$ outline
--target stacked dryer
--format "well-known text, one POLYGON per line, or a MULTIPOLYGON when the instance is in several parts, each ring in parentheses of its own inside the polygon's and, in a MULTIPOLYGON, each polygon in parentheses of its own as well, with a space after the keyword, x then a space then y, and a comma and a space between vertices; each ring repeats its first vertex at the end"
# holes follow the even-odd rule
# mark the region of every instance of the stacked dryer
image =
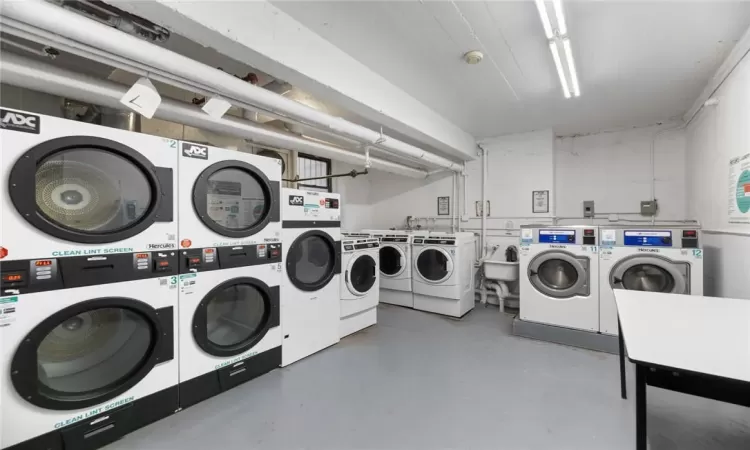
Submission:
POLYGON ((284 188, 282 193, 283 215, 282 232, 283 258, 286 269, 281 286, 281 296, 284 300, 281 307, 281 321, 284 338, 282 348, 282 366, 286 366, 337 343, 340 339, 340 284, 341 264, 340 195, 284 188))
POLYGON ((180 407, 187 407, 276 368, 281 364, 280 293, 282 249, 281 245, 280 200, 281 167, 280 160, 188 142, 181 142, 179 164, 179 210, 180 372, 180 407))
POLYGON ((98 448, 132 431, 178 410, 177 311, 177 277, 175 177, 178 141, 2 108, 0 112, 2 159, 0 187, 0 208, 3 212, 0 224, 0 356, 2 420, 1 448, 18 450, 98 448))

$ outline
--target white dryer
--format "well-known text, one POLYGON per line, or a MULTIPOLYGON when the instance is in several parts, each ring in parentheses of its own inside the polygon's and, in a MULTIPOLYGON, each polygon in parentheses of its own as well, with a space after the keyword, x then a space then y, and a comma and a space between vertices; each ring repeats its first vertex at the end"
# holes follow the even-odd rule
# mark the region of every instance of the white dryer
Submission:
POLYGON ((623 289, 694 295, 703 295, 703 262, 702 235, 699 227, 682 227, 653 226, 649 227, 602 227, 600 231, 601 250, 600 257, 600 331, 612 335, 618 335, 618 319, 613 289, 623 289))
POLYGON ((288 365, 339 342, 341 253, 340 194, 309 191, 283 188, 282 193, 283 205, 282 218, 283 263, 287 273, 282 276, 281 293, 281 323, 283 335, 282 350, 282 366, 288 365))
POLYGON ((378 238, 348 237, 343 237, 341 243, 342 250, 341 257, 341 265, 344 275, 341 279, 340 326, 340 337, 342 338, 368 327, 377 324, 377 307, 379 300, 378 252, 380 244, 378 238))
POLYGON ((161 252, 143 252, 13 261, 5 262, 1 265, 2 291, 0 298, 0 368, 3 378, 0 388, 0 403, 2 407, 2 431, 0 447, 13 450, 64 449, 95 449, 114 441, 128 433, 178 411, 177 308, 177 250, 161 252))
POLYGON ((520 283, 520 319, 527 321, 589 331, 598 332, 599 320, 599 264, 598 259, 597 226, 545 226, 531 225, 521 227, 521 244, 519 261, 520 283))
POLYGON ((281 364, 280 285, 282 276, 281 255, 281 243, 197 249, 184 249, 180 251, 180 275, 179 279, 180 303, 179 313, 180 321, 180 407, 186 408, 272 370, 281 364))
POLYGON ((3 212, 0 222, 0 257, 4 261, 177 249, 176 232, 175 172, 178 158, 178 141, 22 111, 0 108, 0 139, 3 163, 0 167, 0 208, 3 212))
POLYGON ((380 264, 380 302, 412 308, 414 307, 414 299, 412 291, 412 235, 397 231, 392 231, 383 235, 379 254, 380 264))
POLYGON ((474 307, 474 280, 475 238, 474 233, 442 234, 436 237, 428 235, 414 235, 412 242, 412 282, 414 302, 414 309, 456 317, 462 317, 474 307))
POLYGON ((209 248, 279 242, 281 233, 280 212, 281 160, 237 151, 207 146, 183 141, 180 145, 179 172, 179 236, 180 248, 209 248))

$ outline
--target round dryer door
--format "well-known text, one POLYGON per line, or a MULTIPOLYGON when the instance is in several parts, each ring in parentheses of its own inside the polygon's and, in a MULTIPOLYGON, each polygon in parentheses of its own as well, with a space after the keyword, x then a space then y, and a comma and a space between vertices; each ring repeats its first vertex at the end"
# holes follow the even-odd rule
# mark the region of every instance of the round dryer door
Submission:
POLYGON ((549 297, 563 299, 575 296, 585 296, 589 295, 588 269, 589 265, 589 258, 575 255, 571 253, 560 251, 548 251, 538 255, 530 261, 527 274, 532 285, 540 292, 549 297))
POLYGON ((685 263, 679 263, 657 256, 635 256, 622 260, 613 267, 610 277, 610 283, 613 288, 654 292, 685 294, 689 294, 689 265, 685 263))
POLYGON ((445 281, 453 274, 453 259, 444 249, 436 247, 428 247, 421 250, 416 258, 415 268, 419 275, 426 281, 430 283, 437 284, 445 281))
POLYGON ((196 309, 193 319, 193 336, 199 346, 209 354, 217 356, 232 356, 250 349, 262 339, 271 327, 278 324, 278 291, 274 294, 265 283, 255 278, 244 277, 228 280, 215 287, 201 301, 196 309))
POLYGON ((402 249, 391 245, 385 244, 381 246, 379 251, 380 273, 386 277, 396 277, 400 275, 404 272, 406 265, 406 257, 402 249))
POLYGON ((274 188, 264 173, 254 166, 244 162, 231 160, 218 162, 205 169, 196 180, 193 189, 193 206, 200 220, 210 229, 224 236, 236 238, 248 237, 263 229, 271 219, 273 208, 278 209, 278 187, 274 188))
POLYGON ((290 245, 286 261, 287 275, 292 283, 302 291, 316 291, 321 289, 331 281, 336 273, 341 273, 340 260, 340 246, 331 238, 329 234, 319 230, 312 230, 302 234, 290 245))
POLYGON ((73 305, 50 316, 31 331, 19 345, 11 364, 11 376, 13 384, 19 395, 34 405, 53 410, 74 410, 102 403, 123 393, 144 378, 156 364, 173 358, 172 314, 158 314, 149 306, 139 301, 123 298, 100 298, 73 305))
POLYGON ((172 174, 170 170, 155 168, 150 161, 134 149, 108 139, 86 136, 76 136, 54 139, 35 146, 18 159, 10 173, 9 193, 15 207, 24 218, 35 227, 48 234, 69 241, 85 243, 103 243, 119 241, 138 234, 158 220, 171 220, 172 204, 172 174), (160 208, 170 213, 160 219, 160 208))
POLYGON ((362 254, 356 256, 351 260, 345 273, 346 285, 350 292, 355 295, 362 296, 366 294, 373 286, 377 280, 377 263, 372 256, 366 254, 362 254))

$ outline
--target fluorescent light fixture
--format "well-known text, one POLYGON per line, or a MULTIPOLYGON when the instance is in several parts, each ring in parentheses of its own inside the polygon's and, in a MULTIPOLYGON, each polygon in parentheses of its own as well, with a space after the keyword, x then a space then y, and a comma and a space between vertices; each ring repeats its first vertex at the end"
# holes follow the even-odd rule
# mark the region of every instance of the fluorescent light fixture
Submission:
POLYGON ((543 26, 547 39, 551 39, 554 36, 549 18, 544 0, 535 0, 536 4, 543 26))
POLYGON ((573 93, 576 97, 580 96, 580 90, 574 58, 573 57, 570 39, 564 37, 563 44, 568 67, 571 77, 573 93))
POLYGON ((553 59, 559 76, 565 98, 570 98, 571 94, 566 78, 560 56, 559 49, 557 44, 557 40, 552 40, 549 44, 553 59))
POLYGON ((553 5, 557 21, 558 29, 560 35, 567 35, 567 28, 562 4, 562 0, 553 0, 553 5))

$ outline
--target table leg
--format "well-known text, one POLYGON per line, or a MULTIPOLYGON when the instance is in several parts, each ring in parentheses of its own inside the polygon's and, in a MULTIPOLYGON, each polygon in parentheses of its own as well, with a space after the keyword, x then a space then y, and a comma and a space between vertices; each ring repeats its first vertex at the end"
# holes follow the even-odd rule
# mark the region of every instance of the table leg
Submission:
POLYGON ((626 377, 624 340, 621 325, 618 317, 618 331, 619 353, 620 372, 621 392, 621 399, 627 399, 626 377))
POLYGON ((647 410, 646 387, 646 374, 647 368, 636 363, 636 450, 647 450, 647 418, 646 414, 647 410))

